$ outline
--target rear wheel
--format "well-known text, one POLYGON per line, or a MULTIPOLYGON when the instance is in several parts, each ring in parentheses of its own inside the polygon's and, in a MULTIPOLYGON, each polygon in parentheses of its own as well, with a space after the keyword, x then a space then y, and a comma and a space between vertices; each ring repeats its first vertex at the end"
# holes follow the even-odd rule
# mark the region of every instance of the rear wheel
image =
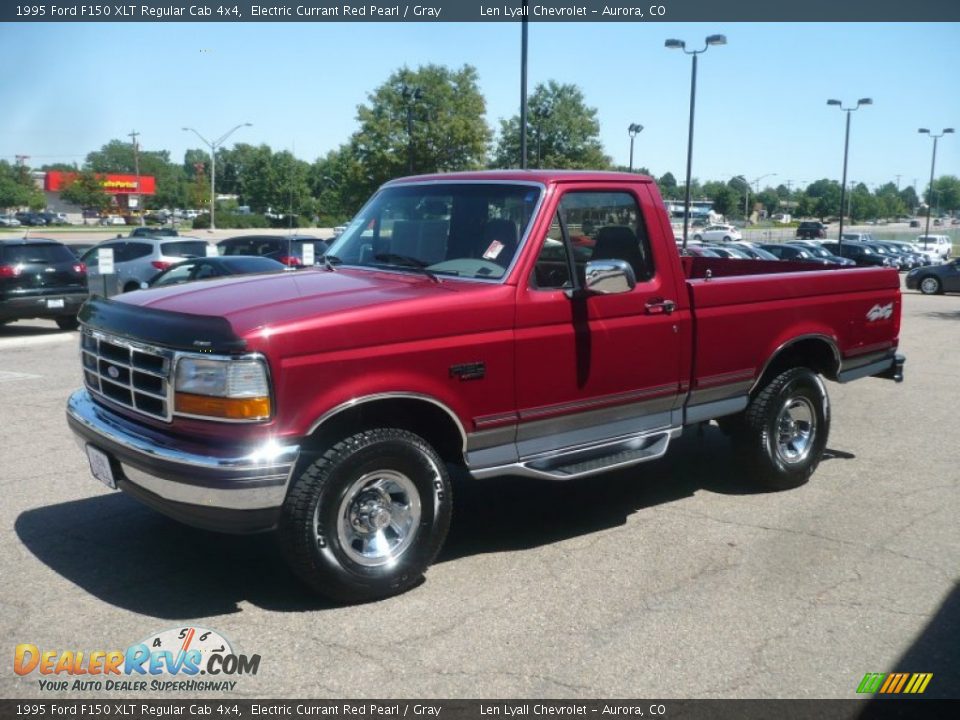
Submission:
POLYGON ((919 285, 920 291, 924 294, 931 295, 940 294, 942 291, 942 287, 939 278, 932 276, 927 276, 922 279, 919 285))
POLYGON ((693 240, 698 241, 702 241, 702 235, 698 234, 696 234, 693 236, 693 240))
POLYGON ((63 316, 55 318, 55 321, 57 325, 61 330, 68 331, 76 330, 80 325, 76 316, 63 316))
POLYGON ((279 531, 281 547, 292 569, 318 592, 338 602, 363 602, 402 593, 417 584, 441 548, 449 527, 452 503, 449 478, 444 463, 425 440, 403 429, 385 428, 363 431, 340 441, 309 465, 295 481, 283 506, 279 531))
POLYGON ((796 487, 807 482, 821 460, 828 439, 830 423, 828 396, 822 381, 816 373, 807 368, 792 368, 775 377, 753 398, 745 412, 738 439, 750 472, 757 482, 772 489, 786 489, 796 487))
POLYGON ((135 291, 141 289, 140 283, 134 282, 128 282, 123 288, 123 292, 130 292, 135 291))

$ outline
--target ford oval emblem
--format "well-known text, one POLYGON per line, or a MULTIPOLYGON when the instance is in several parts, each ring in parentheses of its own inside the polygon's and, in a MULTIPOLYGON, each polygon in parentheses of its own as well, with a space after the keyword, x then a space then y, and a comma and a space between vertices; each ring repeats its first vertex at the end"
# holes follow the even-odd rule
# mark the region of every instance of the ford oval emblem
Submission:
POLYGON ((117 379, 120 374, 118 369, 114 366, 108 366, 107 370, 107 374, 113 379, 117 379))

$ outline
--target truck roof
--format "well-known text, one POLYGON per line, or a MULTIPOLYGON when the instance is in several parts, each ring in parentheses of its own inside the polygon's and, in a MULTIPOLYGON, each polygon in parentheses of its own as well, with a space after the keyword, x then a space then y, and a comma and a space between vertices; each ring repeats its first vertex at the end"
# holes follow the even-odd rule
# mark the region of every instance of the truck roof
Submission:
POLYGON ((551 169, 503 170, 472 171, 430 174, 398 178, 385 183, 384 187, 410 183, 442 181, 518 181, 533 182, 545 184, 569 182, 582 182, 649 183, 654 182, 650 177, 634 173, 587 170, 551 169))

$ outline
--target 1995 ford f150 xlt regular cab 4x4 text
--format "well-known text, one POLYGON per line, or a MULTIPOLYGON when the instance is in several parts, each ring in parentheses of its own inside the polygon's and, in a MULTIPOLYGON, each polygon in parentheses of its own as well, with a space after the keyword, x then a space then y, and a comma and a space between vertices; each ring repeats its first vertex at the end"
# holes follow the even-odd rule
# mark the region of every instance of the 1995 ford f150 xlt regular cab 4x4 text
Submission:
POLYGON ((450 467, 461 466, 477 483, 494 476, 530 476, 563 482, 661 457, 683 429, 715 418, 733 437, 755 482, 778 489, 800 485, 813 474, 826 445, 831 417, 824 379, 842 382, 872 376, 901 380, 903 358, 897 355, 901 302, 897 271, 877 268, 828 269, 821 265, 681 257, 655 183, 633 174, 556 171, 498 171, 413 177, 386 183, 330 248, 324 266, 292 272, 222 279, 90 300, 80 312, 84 386, 68 400, 67 417, 98 478, 172 517, 200 527, 237 532, 277 530, 283 552, 295 571, 319 592, 340 601, 362 601, 402 592, 418 582, 445 540, 451 516, 450 467))

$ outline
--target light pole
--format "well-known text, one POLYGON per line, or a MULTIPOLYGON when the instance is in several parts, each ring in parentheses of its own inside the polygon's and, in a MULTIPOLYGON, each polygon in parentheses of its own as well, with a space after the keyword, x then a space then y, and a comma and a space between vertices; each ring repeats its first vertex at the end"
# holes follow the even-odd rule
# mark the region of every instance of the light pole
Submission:
POLYGON ((852 112, 856 110, 862 105, 872 105, 872 98, 860 98, 854 107, 847 108, 843 107, 841 100, 831 99, 827 99, 827 105, 836 106, 846 113, 846 123, 844 153, 843 172, 841 186, 840 211, 838 243, 842 245, 844 210, 848 156, 849 139, 850 129, 850 117, 852 112))
MULTIPOLYGON (((759 182, 768 177, 776 176, 778 174, 774 172, 762 175, 756 178, 752 181, 755 187, 755 196, 759 195, 759 182)), ((746 185, 747 202, 745 200, 745 221, 749 222, 748 206, 749 188, 749 182, 744 178, 746 185)))
POLYGON ((929 135, 933 140, 933 146, 931 166, 929 191, 927 198, 927 214, 925 235, 929 236, 932 201, 933 188, 937 143, 938 139, 945 135, 954 133, 954 128, 944 128, 939 134, 935 134, 926 128, 919 128, 918 133, 929 135))
POLYGON ((528 0, 523 0, 522 5, 521 30, 521 68, 520 123, 520 169, 527 169, 528 164, 527 155, 527 76, 528 54, 528 0))
POLYGON ((139 225, 142 226, 145 224, 142 205, 142 195, 140 189, 141 180, 140 179, 137 138, 140 133, 135 130, 128 134, 132 139, 136 180, 137 198, 137 206, 139 217, 139 225))
POLYGON ((537 165, 537 169, 541 168, 541 147, 542 125, 543 121, 550 118, 552 112, 547 108, 539 107, 534 109, 533 115, 536 120, 537 138, 537 147, 536 151, 537 165))
POLYGON ((710 45, 726 45, 726 39, 724 35, 719 34, 708 36, 705 40, 704 49, 691 51, 686 49, 685 42, 677 39, 669 39, 665 41, 665 47, 672 49, 681 49, 686 54, 692 55, 692 66, 689 123, 684 214, 683 239, 682 248, 686 249, 688 236, 690 209, 690 196, 695 107, 696 80, 697 70, 697 56, 706 51, 710 45))
POLYGON ((211 188, 210 211, 210 230, 215 230, 215 160, 215 152, 229 136, 242 127, 251 127, 252 123, 241 123, 231 129, 214 141, 209 141, 196 130, 191 127, 183 127, 182 131, 190 131, 197 135, 210 149, 211 159, 211 188))
POLYGON ((644 130, 644 126, 637 123, 631 123, 628 128, 630 140, 629 170, 632 174, 633 170, 634 146, 634 139, 637 134, 644 130))
POLYGON ((405 83, 401 84, 401 96, 405 102, 406 106, 406 114, 408 142, 408 174, 413 174, 414 159, 413 136, 413 104, 422 98, 422 89, 418 86, 410 86, 405 83))

